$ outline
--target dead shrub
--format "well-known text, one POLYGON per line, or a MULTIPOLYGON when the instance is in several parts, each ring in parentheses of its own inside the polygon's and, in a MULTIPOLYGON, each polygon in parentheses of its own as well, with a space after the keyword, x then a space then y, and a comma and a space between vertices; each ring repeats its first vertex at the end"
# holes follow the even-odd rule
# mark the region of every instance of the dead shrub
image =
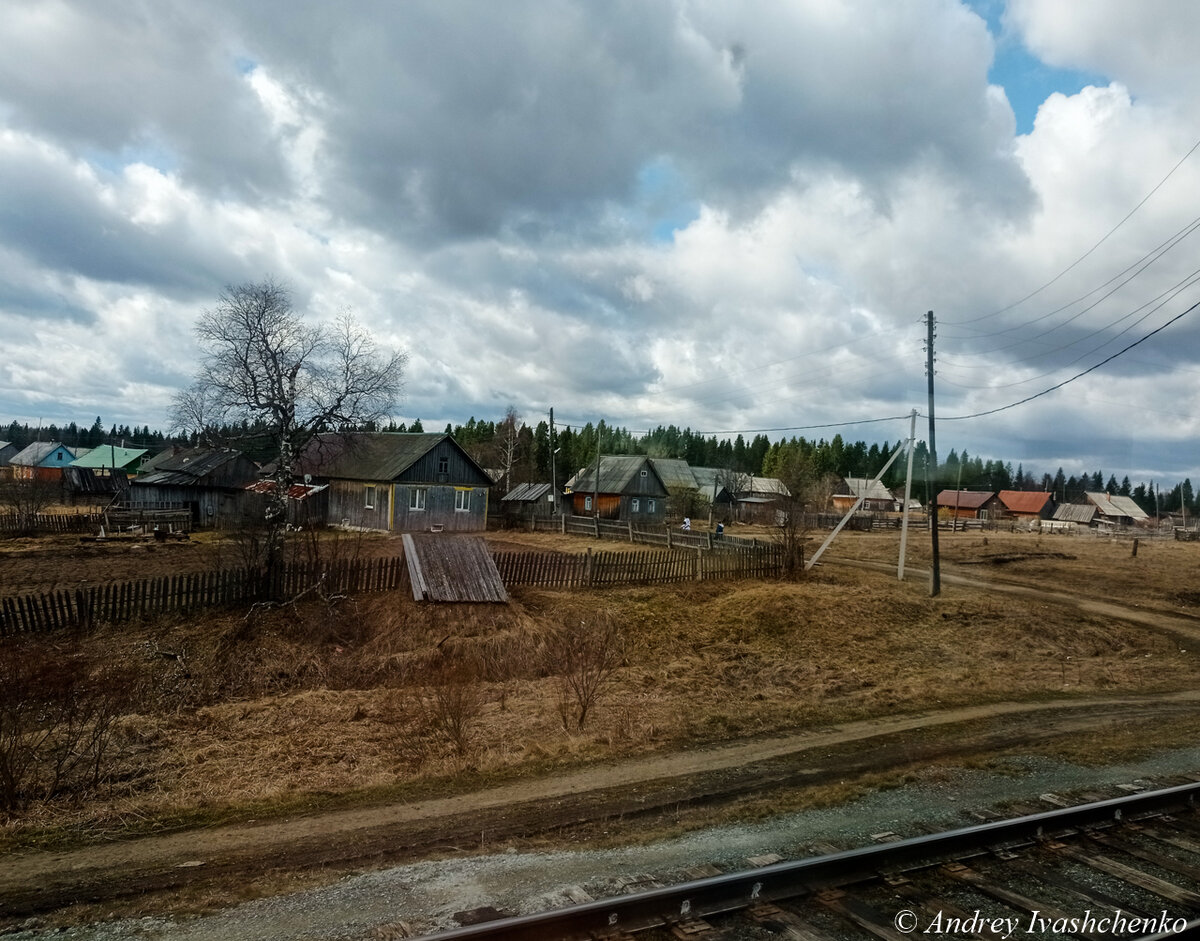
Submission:
POLYGON ((79 796, 96 790, 109 779, 121 757, 116 734, 117 720, 137 701, 145 684, 143 674, 131 663, 93 660, 74 648, 56 648, 32 643, 0 645, 0 795, 0 812, 16 814, 34 797, 47 800, 69 794, 79 796))
POLYGON ((447 661, 431 673, 431 680, 427 685, 389 691, 384 701, 384 719, 393 726, 398 751, 407 764, 418 767, 438 751, 448 750, 460 758, 466 758, 475 751, 477 724, 485 702, 485 693, 476 670, 468 663, 447 661))
POLYGON ((624 659, 624 639, 620 624, 610 610, 600 610, 587 617, 572 617, 548 636, 545 647, 547 669, 556 681, 558 714, 565 731, 582 730, 602 691, 624 659))

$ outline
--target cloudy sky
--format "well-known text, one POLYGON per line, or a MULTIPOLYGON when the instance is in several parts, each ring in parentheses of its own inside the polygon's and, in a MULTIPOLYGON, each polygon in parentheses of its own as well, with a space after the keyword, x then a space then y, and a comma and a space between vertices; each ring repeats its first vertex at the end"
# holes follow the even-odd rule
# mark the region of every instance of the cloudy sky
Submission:
POLYGON ((936 314, 938 447, 1025 463, 1026 469, 1113 472, 1140 480, 1200 479, 1200 313, 1179 317, 1200 299, 1197 268, 1200 116, 1200 6, 1189 0, 770 0, 542 0, 319 3, 296 0, 0 0, 0 420, 166 425, 169 400, 195 370, 194 321, 227 286, 271 277, 290 286, 297 309, 317 321, 350 309, 381 343, 409 351, 408 393, 396 416, 435 428, 473 416, 499 419, 511 403, 532 423, 553 406, 559 421, 605 421, 637 430, 671 423, 717 434, 900 439, 912 409, 926 410, 924 312, 936 314), (1160 333, 1060 389, 1004 410, 1076 376, 1161 327, 1160 333))

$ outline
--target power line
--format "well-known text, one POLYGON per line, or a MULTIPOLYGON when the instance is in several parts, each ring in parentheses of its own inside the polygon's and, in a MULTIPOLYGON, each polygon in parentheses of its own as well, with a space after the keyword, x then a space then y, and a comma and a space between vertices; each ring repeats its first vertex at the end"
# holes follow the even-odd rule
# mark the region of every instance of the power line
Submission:
POLYGON ((1199 301, 1182 312, 1127 346, 1094 365, 1071 377, 1046 389, 1015 402, 997 408, 966 415, 943 417, 942 421, 957 421, 977 418, 999 413, 1026 403, 1055 391, 1098 369, 1159 333, 1200 307, 1199 301))
POLYGON ((1054 284, 1088 257, 1127 222, 1170 178, 1178 169, 1200 146, 1199 138, 1187 152, 1157 184, 1106 234, 1082 255, 1046 283, 1017 300, 1002 308, 969 320, 951 322, 943 321, 943 325, 962 326, 978 322, 1008 311, 1020 305, 1054 284))

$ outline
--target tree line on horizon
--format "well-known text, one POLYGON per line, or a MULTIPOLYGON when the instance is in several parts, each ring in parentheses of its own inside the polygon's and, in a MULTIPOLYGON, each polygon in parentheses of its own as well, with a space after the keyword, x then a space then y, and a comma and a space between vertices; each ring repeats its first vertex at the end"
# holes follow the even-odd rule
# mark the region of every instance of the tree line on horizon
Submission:
MULTIPOLYGON (((814 475, 874 478, 901 442, 847 441, 839 434, 815 440, 795 436, 773 442, 763 434, 720 439, 673 425, 659 426, 643 435, 601 421, 578 428, 567 425, 555 426, 555 483, 560 489, 580 469, 595 462, 597 453, 681 459, 693 466, 717 468, 755 476, 781 477, 792 460, 803 459, 814 475)), ((1189 477, 1168 489, 1102 473, 1067 475, 1060 466, 1055 474, 1031 472, 1003 460, 988 459, 951 449, 933 474, 937 488, 984 491, 1017 490, 1052 493, 1059 503, 1081 502, 1088 491, 1131 497, 1146 513, 1200 513, 1200 502, 1189 477)), ((530 427, 512 407, 501 421, 471 418, 464 424, 446 424, 445 429, 481 466, 506 470, 507 486, 551 480, 551 447, 549 423, 545 419, 530 427)), ((154 450, 172 445, 195 446, 204 443, 199 435, 168 434, 147 426, 112 425, 106 430, 99 415, 89 427, 76 424, 32 426, 14 421, 1 426, 0 439, 21 448, 36 441, 59 441, 70 447, 88 448, 106 444, 154 450)), ((203 438, 236 447, 261 464, 274 460, 268 440, 252 424, 243 424, 212 428, 203 438)), ((924 495, 928 449, 925 441, 918 441, 914 456, 914 493, 924 495)), ((420 418, 410 423, 391 421, 348 430, 420 433, 426 430, 420 418)), ((882 481, 890 488, 903 486, 906 466, 903 456, 895 461, 882 481)))

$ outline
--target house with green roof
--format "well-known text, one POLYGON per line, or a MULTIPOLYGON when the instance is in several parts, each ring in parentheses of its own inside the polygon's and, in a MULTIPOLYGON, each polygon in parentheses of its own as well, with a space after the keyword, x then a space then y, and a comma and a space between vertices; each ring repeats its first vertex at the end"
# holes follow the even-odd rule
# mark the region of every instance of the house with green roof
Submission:
POLYGON ((133 474, 137 473, 148 450, 104 445, 89 449, 74 459, 69 466, 87 468, 102 476, 115 469, 126 474, 133 474))
POLYGON ((441 433, 374 432, 322 434, 309 443, 297 464, 297 473, 307 482, 328 484, 328 522, 384 532, 481 531, 486 529, 491 478, 449 434, 441 433))

